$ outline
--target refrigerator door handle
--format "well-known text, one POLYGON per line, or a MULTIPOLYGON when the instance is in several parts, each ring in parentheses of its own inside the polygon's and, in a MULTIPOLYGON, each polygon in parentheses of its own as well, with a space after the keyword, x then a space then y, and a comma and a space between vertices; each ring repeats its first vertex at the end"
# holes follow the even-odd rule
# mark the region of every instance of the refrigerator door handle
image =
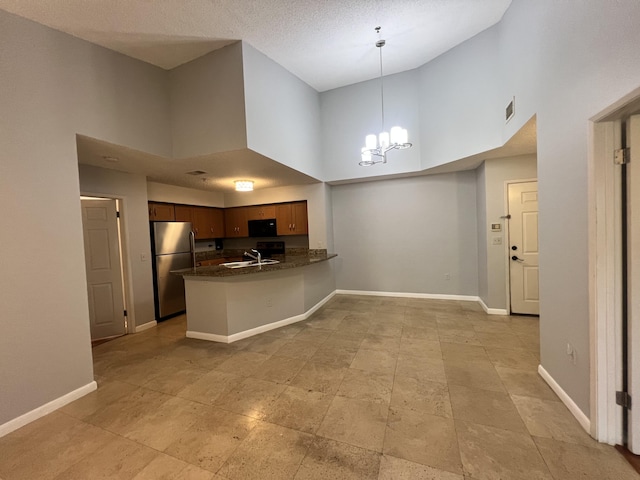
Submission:
POLYGON ((192 231, 189 232, 190 243, 190 247, 192 259, 192 266, 194 272, 196 268, 196 261, 195 240, 195 233, 192 231))

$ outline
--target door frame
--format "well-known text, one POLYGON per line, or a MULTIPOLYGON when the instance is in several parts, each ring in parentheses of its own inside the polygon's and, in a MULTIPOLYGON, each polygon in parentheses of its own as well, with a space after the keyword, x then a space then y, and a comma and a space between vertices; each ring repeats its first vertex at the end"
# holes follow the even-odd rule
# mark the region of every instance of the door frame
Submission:
POLYGON ((613 163, 613 151, 621 146, 621 119, 628 117, 633 106, 640 106, 640 87, 618 100, 589 120, 588 126, 588 245, 589 299, 590 361, 590 434, 598 441, 614 445, 623 443, 622 410, 615 402, 615 392, 622 388, 622 303, 621 280, 622 273, 621 250, 621 230, 620 172, 613 163))
POLYGON ((135 325, 136 327, 134 305, 132 301, 133 297, 133 285, 131 279, 131 259, 128 246, 129 244, 126 226, 126 214, 127 204, 126 197, 117 195, 84 191, 81 191, 80 196, 115 200, 117 201, 119 216, 118 228, 119 234, 119 242, 122 270, 124 305, 127 312, 126 321, 126 334, 136 333, 135 325))
MULTIPOLYGON (((507 315, 511 315, 511 287, 510 283, 511 279, 510 271, 509 254, 510 224, 509 219, 505 218, 504 226, 503 247, 505 258, 505 270, 506 308, 507 315)), ((529 178, 527 179, 512 179, 504 181, 504 192, 503 199, 505 216, 510 214, 509 211, 509 185, 513 184, 533 182, 538 182, 538 178, 529 178)))

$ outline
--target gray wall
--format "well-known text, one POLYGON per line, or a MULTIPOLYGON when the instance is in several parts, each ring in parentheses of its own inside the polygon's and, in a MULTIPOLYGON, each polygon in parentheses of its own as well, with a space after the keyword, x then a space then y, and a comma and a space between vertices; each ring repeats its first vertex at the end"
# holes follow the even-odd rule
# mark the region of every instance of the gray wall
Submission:
POLYGON ((335 261, 337 289, 391 292, 466 295, 477 296, 477 265, 476 183, 474 170, 456 173, 336 186, 332 190, 335 249, 339 256, 335 261), (450 280, 445 280, 445 274, 450 274, 450 280))
POLYGON ((331 181, 396 174, 420 170, 420 158, 419 77, 417 69, 399 74, 384 77, 385 111, 386 130, 397 124, 408 130, 409 141, 413 143, 413 148, 402 151, 392 151, 388 153, 389 162, 365 169, 358 165, 367 134, 379 134, 381 129, 380 80, 376 79, 324 92, 320 95, 322 120, 321 132, 323 155, 323 171, 325 181, 331 181))
POLYGON ((501 146, 503 142, 501 127, 503 121, 504 109, 511 99, 511 93, 503 88, 499 66, 498 26, 494 26, 419 68, 421 163, 423 169, 440 165, 501 146))
POLYGON ((0 229, 0 303, 4 309, 0 342, 0 425, 93 381, 76 147, 77 133, 160 155, 170 155, 167 75, 161 70, 4 12, 0 10, 0 77, 2 81, 0 93, 0 200, 5 206, 2 222, 9 227, 0 229))
POLYGON ((315 178, 322 179, 321 139, 319 135, 320 125, 320 104, 319 95, 315 90, 288 71, 243 41, 242 46, 244 77, 247 140, 248 148, 315 178))
POLYGON ((241 149, 247 146, 242 50, 241 42, 237 42, 180 66, 169 72, 173 157, 181 158, 241 149))
POLYGON ((537 112, 539 201, 540 214, 539 227, 540 251, 541 364, 585 413, 589 415, 590 385, 588 283, 588 177, 589 119, 639 86, 640 62, 629 60, 637 58, 637 46, 640 42, 640 31, 637 27, 640 16, 640 2, 633 0, 621 0, 613 6, 608 2, 546 1, 534 2, 515 0, 500 23, 500 66, 504 91, 516 95, 516 115, 504 128, 506 139, 537 112), (564 352, 568 340, 577 350, 576 365, 564 352))

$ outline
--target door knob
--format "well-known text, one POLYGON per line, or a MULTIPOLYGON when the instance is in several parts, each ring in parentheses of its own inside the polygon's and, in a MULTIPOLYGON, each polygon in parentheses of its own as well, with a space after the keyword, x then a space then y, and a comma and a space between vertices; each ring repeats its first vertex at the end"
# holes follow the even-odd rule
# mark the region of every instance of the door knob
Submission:
POLYGON ((514 261, 518 261, 523 262, 525 261, 522 259, 518 259, 520 258, 515 255, 514 255, 510 258, 514 261))
POLYGON ((517 251, 518 247, 514 245, 510 248, 515 251, 516 249, 517 251))

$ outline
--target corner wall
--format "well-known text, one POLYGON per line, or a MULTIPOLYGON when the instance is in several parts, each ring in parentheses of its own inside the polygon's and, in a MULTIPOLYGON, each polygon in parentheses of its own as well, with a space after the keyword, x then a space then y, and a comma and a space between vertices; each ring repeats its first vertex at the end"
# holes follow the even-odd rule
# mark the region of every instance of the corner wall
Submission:
POLYGON ((92 383, 93 379, 76 142, 77 133, 160 155, 170 155, 168 84, 162 70, 13 15, 0 10, 0 76, 2 83, 0 90, 0 200, 4 206, 3 222, 12 227, 0 229, 0 303, 4 307, 0 343, 0 426, 92 383))

